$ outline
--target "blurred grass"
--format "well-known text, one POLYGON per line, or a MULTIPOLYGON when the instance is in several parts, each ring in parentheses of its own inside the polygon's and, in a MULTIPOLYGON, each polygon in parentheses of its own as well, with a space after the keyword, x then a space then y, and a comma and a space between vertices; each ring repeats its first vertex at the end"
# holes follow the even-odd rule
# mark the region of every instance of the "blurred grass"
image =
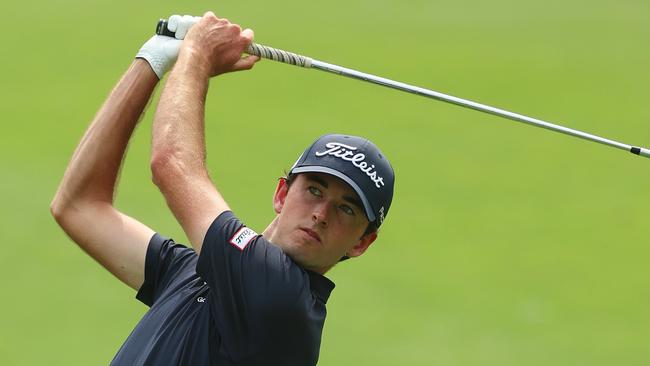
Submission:
MULTIPOLYGON (((266 61, 258 64, 253 72, 226 75, 212 82, 207 112, 209 165, 216 182, 236 212, 253 227, 262 230, 272 217, 271 200, 275 178, 290 166, 305 146, 322 133, 339 131, 369 136, 390 156, 397 173, 396 200, 377 244, 363 257, 335 268, 329 275, 338 284, 330 303, 319 365, 645 365, 650 357, 650 296, 647 263, 650 258, 646 220, 648 161, 619 151, 368 84, 266 61)), ((10 2, 0 5, 6 16, 3 49, 0 97, 4 131, 1 135, 0 154, 4 173, 0 183, 3 252, 0 256, 0 286, 5 293, 0 307, 0 365, 62 365, 107 364, 146 308, 125 288, 69 241, 49 216, 48 205, 73 150, 92 117, 141 44, 151 34, 157 18, 177 12, 199 14, 208 9, 254 29, 258 42, 511 110, 633 144, 650 145, 647 107, 650 53, 648 49, 650 5, 645 1, 442 1, 274 2, 174 3, 52 1, 37 4, 10 2)), ((148 161, 152 104, 131 144, 117 199, 119 208, 178 241, 186 240, 150 180, 148 161)))

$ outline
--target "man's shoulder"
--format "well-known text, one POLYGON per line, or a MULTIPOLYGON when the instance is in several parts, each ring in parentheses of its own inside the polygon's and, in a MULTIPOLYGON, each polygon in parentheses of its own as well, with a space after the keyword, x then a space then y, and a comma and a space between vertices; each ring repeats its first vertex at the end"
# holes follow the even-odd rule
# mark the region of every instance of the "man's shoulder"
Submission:
POLYGON ((145 279, 137 294, 137 298, 148 306, 152 306, 159 298, 183 285, 197 276, 195 271, 198 256, 194 250, 176 242, 172 239, 156 233, 151 239, 147 250, 145 262, 145 279))

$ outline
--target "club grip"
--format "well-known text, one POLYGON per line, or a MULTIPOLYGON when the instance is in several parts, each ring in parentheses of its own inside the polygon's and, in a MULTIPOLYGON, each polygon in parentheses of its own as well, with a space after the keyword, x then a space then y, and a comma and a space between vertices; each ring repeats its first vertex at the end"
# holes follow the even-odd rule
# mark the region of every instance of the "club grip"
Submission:
POLYGON ((252 43, 246 48, 246 53, 260 57, 293 65, 307 68, 311 68, 312 59, 308 57, 278 49, 254 43, 252 43))
POLYGON ((171 37, 175 37, 175 32, 170 31, 167 26, 167 20, 165 19, 160 19, 157 24, 156 30, 156 34, 171 37))
MULTIPOLYGON (((311 68, 312 59, 308 57, 278 49, 254 43, 251 43, 244 52, 250 55, 254 55, 259 57, 268 59, 293 65, 307 68, 311 68)), ((175 32, 170 31, 167 26, 167 19, 160 19, 157 24, 156 29, 156 34, 171 37, 175 37, 175 32)))

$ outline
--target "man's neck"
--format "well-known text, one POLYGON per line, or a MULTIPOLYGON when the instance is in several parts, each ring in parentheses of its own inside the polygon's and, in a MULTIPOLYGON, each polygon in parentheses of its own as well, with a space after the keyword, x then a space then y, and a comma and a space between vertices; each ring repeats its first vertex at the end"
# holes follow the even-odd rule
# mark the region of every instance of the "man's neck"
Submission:
MULTIPOLYGON (((275 234, 277 229, 278 223, 278 215, 273 220, 262 233, 265 239, 274 244, 284 251, 281 244, 279 244, 275 239, 275 234)), ((316 269, 308 268, 297 262, 300 267, 308 270, 324 275, 327 271, 333 267, 333 266, 328 267, 324 268, 320 268, 316 269)))
POLYGON ((268 240, 272 242, 276 231, 278 219, 277 215, 263 232, 262 235, 268 240))

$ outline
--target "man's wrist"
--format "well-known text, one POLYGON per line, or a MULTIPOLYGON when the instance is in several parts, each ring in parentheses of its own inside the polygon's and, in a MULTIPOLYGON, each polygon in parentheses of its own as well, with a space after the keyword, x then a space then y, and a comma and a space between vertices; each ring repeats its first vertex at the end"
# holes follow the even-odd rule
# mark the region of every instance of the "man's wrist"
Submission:
POLYGON ((176 60, 181 41, 170 37, 155 35, 148 40, 140 49, 136 55, 136 58, 140 58, 147 61, 159 79, 162 79, 167 70, 173 65, 176 60))
POLYGON ((208 79, 212 76, 208 60, 199 50, 191 46, 184 48, 180 53, 179 57, 173 71, 182 73, 186 75, 204 79, 208 79))
POLYGON ((138 73, 147 78, 155 79, 156 84, 159 80, 160 82, 159 78, 150 64, 146 59, 140 57, 136 57, 133 62, 132 66, 136 69, 138 73))

